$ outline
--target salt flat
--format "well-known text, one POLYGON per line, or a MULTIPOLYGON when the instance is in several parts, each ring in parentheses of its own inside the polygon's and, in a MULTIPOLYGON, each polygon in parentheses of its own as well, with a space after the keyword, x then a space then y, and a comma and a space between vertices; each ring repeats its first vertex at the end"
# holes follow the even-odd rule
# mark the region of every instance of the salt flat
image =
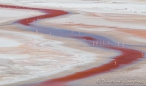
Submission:
POLYGON ((6 39, 2 38, 2 41, 6 42, 7 41, 8 41, 8 43, 4 45, 3 43, 3 47, 0 47, 1 48, 0 52, 0 57, 1 61, 5 61, 4 62, 0 64, 1 66, 0 65, 2 71, 0 73, 2 74, 0 80, 1 78, 0 83, 1 85, 19 82, 22 81, 36 78, 41 77, 59 72, 65 70, 69 69, 74 66, 78 64, 82 65, 83 64, 88 63, 94 60, 96 55, 94 54, 83 51, 62 46, 62 42, 57 41, 53 40, 46 39, 41 36, 29 34, 27 33, 18 32, 1 30, 0 33, 3 33, 3 37, 7 37, 6 39), (21 45, 16 46, 17 42, 15 43, 13 42, 14 37, 20 44, 21 42, 21 45), (7 38, 11 39, 12 41, 6 40, 9 39, 7 38), (68 58, 64 58, 67 56, 68 56, 68 58), (10 35, 8 36, 7 36, 8 34, 10 35), (9 36, 10 36, 12 37, 10 38, 9 36), (7 44, 10 43, 9 45, 7 44), (87 58, 90 57, 92 58, 87 58), (8 61, 9 63, 6 62, 8 61), (25 78, 20 78, 23 77, 25 78))
MULTIPOLYGON (((0 85, 8 86, 13 83, 14 86, 20 84, 20 82, 24 84, 32 82, 40 82, 40 78, 46 77, 42 81, 56 77, 66 75, 75 72, 81 71, 82 68, 78 68, 78 66, 84 65, 88 67, 88 64, 92 65, 97 66, 104 64, 112 60, 111 56, 112 57, 121 54, 111 50, 103 50, 99 48, 95 49, 95 51, 93 47, 88 48, 78 47, 77 44, 87 46, 75 40, 71 39, 65 39, 52 36, 48 36, 38 33, 29 32, 22 30, 18 29, 22 27, 16 27, 7 25, 9 26, 0 27, 0 37, 0 60, 1 58, 0 69, 4 71, 0 71, 0 85), (73 40, 77 45, 72 45, 73 40), (69 72, 62 72, 64 71, 71 71, 69 72)), ((66 15, 55 18, 40 20, 37 24, 50 27, 62 28, 64 29, 95 34, 107 37, 113 40, 118 43, 122 44, 135 45, 140 45, 145 46, 146 42, 146 37, 144 33, 146 28, 145 21, 146 23, 146 10, 145 1, 137 0, 102 0, 88 0, 84 1, 80 0, 75 0, 71 1, 67 0, 16 0, 8 0, 6 1, 0 0, 1 4, 11 4, 25 6, 35 7, 48 8, 59 9, 71 12, 71 14, 66 15)), ((107 72, 100 75, 83 79, 69 83, 70 85, 75 86, 80 84, 83 86, 96 86, 97 84, 96 81, 103 79, 107 81, 120 81, 125 82, 134 80, 145 84, 145 74, 143 74, 145 70, 145 61, 136 61, 131 64, 123 68, 107 72)), ((6 23, 20 19, 38 15, 45 14, 38 11, 20 10, 16 10, 1 8, 0 19, 0 24, 6 23), (14 13, 18 13, 17 15, 14 13)), ((132 49, 136 49, 145 53, 146 49, 138 46, 133 46, 132 49)), ((132 85, 141 85, 140 83, 136 84, 130 83, 132 85)), ((105 83, 100 83, 99 85, 105 85, 105 83)), ((121 86, 129 84, 121 84, 121 86)), ((113 84, 110 85, 113 86, 113 84)))

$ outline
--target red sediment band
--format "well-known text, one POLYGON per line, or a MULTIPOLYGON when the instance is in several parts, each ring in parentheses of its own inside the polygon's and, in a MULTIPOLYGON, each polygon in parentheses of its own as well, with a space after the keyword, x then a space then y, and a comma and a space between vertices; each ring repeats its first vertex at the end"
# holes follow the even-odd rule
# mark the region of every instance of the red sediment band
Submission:
MULTIPOLYGON (((118 47, 112 46, 102 46, 105 48, 112 49, 116 50, 121 51, 122 54, 118 56, 115 57, 114 60, 108 63, 101 66, 92 68, 84 71, 78 72, 73 74, 58 78, 49 80, 41 83, 37 85, 33 85, 36 86, 66 86, 65 84, 71 81, 72 81, 85 78, 95 75, 102 73, 107 72, 111 70, 115 69, 119 67, 123 64, 127 64, 126 65, 133 62, 134 61, 136 61, 138 59, 143 57, 143 56, 142 52, 136 50, 125 48, 118 47), (116 65, 115 63, 116 61, 116 65)), ((45 12, 46 14, 39 16, 32 17, 23 19, 18 21, 20 24, 27 25, 31 25, 29 24, 39 19, 49 18, 58 16, 62 15, 67 14, 67 12, 59 10, 44 9, 38 8, 34 8, 18 6, 4 5, 0 5, 0 7, 7 8, 24 9, 33 10, 37 10, 45 12)), ((75 37, 78 39, 82 40, 84 39, 90 41, 97 40, 95 39, 94 38, 85 36, 83 37, 79 36, 81 37, 75 37)), ((30 86, 32 86, 31 84, 30 86)))
MULTIPOLYGON (((121 55, 115 57, 114 60, 113 60, 110 62, 101 66, 92 68, 84 71, 77 72, 73 74, 58 78, 49 80, 41 83, 38 85, 34 85, 37 86, 65 86, 64 84, 69 82, 81 79, 90 77, 96 75, 106 72, 107 72, 120 67, 120 66, 125 64, 126 65, 132 63, 134 61, 138 60, 138 59, 143 57, 143 53, 139 51, 131 49, 124 48, 120 47, 108 46, 103 46, 104 48, 113 49, 119 51, 121 51, 121 55)), ((88 39, 88 41, 91 40, 89 41, 97 40, 91 37, 77 37, 75 38, 82 39, 88 39)))
POLYGON ((18 6, 4 5, 0 5, 0 7, 4 8, 8 8, 21 9, 34 10, 42 11, 42 12, 46 13, 46 14, 38 16, 27 18, 17 21, 21 24, 26 25, 28 25, 26 26, 31 25, 29 24, 37 20, 42 19, 54 17, 62 15, 69 14, 67 12, 60 10, 44 9, 38 8, 34 8, 26 7, 18 6))
POLYGON ((93 38, 88 36, 79 36, 81 37, 77 36, 79 37, 75 37, 73 38, 83 39, 91 41, 97 40, 93 38))
MULTIPOLYGON (((20 20, 19 19, 19 23, 23 24, 24 25, 28 25, 26 26, 31 25, 29 24, 37 20, 41 19, 50 18, 62 15, 66 14, 68 13, 63 11, 57 10, 44 10, 43 12, 47 13, 46 14, 38 16, 33 17, 20 20)), ((42 11, 42 10, 41 9, 41 11, 42 11)))

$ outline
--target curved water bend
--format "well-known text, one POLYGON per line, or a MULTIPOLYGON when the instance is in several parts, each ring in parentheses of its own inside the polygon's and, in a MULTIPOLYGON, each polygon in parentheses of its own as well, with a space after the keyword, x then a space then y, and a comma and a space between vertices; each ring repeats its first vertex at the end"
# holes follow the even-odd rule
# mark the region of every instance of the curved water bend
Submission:
POLYGON ((8 8, 21 9, 34 10, 40 11, 44 13, 46 13, 46 14, 38 16, 27 18, 23 19, 18 21, 18 23, 29 26, 32 22, 37 21, 37 20, 47 18, 54 17, 67 14, 69 13, 61 10, 58 10, 48 9, 38 8, 34 8, 19 6, 5 5, 0 4, 0 7, 3 8, 8 8))
MULTIPOLYGON (((92 68, 87 70, 78 72, 70 75, 54 79, 49 80, 41 83, 37 85, 33 85, 36 86, 65 86, 65 83, 76 80, 89 77, 95 75, 112 70, 117 68, 123 64, 127 64, 127 65, 136 60, 143 57, 143 56, 142 52, 136 50, 130 49, 123 47, 117 47, 117 44, 110 40, 110 39, 100 36, 97 35, 79 32, 74 31, 74 34, 71 35, 71 32, 73 32, 69 30, 59 29, 44 27, 33 24, 30 24, 33 22, 40 19, 49 18, 58 16, 62 15, 67 14, 67 12, 59 10, 46 9, 34 8, 24 7, 18 6, 4 5, 0 5, 0 7, 8 8, 23 9, 36 10, 47 13, 45 15, 37 16, 24 19, 17 21, 17 23, 31 27, 29 29, 32 31, 36 31, 37 29, 40 33, 49 34, 50 36, 50 31, 52 35, 63 37, 75 38, 79 40, 83 41, 91 46, 95 43, 92 42, 103 42, 102 41, 106 42, 110 42, 110 44, 105 44, 101 46, 100 47, 105 48, 117 50, 122 52, 122 54, 118 56, 114 57, 114 60, 108 63, 101 66, 92 68), (116 61, 116 66, 115 64, 116 61)), ((98 47, 100 46, 96 43, 98 45, 95 47, 98 47)))

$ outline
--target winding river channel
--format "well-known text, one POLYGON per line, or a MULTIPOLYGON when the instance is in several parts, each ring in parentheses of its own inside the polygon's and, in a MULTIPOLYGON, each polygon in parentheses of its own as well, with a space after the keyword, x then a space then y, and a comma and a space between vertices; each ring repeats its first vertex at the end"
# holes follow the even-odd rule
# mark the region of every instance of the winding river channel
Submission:
POLYGON ((115 50, 121 52, 121 54, 112 58, 114 59, 110 62, 106 64, 96 67, 82 71, 69 75, 57 78, 56 78, 42 82, 38 84, 28 85, 29 86, 68 86, 67 83, 77 80, 90 77, 96 75, 106 72, 111 71, 109 70, 114 70, 120 67, 124 64, 124 66, 128 65, 134 61, 139 60, 137 59, 143 58, 143 52, 137 50, 131 49, 130 50, 130 46, 117 47, 117 43, 116 43, 108 38, 98 35, 87 33, 75 31, 74 30, 73 34, 69 34, 73 31, 70 30, 53 28, 48 27, 39 25, 40 24, 35 23, 35 21, 42 19, 55 17, 65 15, 69 15, 69 13, 61 10, 46 9, 40 8, 35 8, 18 6, 4 5, 0 5, 0 7, 5 8, 21 9, 34 10, 36 10, 45 13, 44 15, 36 16, 19 20, 14 23, 14 24, 19 25, 17 24, 22 25, 28 29, 30 31, 31 31, 35 32, 36 30, 40 33, 46 34, 51 35, 49 34, 60 37, 64 37, 68 38, 75 39, 82 41, 87 44, 89 45, 87 46, 93 46, 93 44, 97 44, 98 45, 93 47, 99 47, 101 48, 115 50), (102 41, 102 46, 101 44, 102 41), (116 66, 115 64, 116 61, 116 66))

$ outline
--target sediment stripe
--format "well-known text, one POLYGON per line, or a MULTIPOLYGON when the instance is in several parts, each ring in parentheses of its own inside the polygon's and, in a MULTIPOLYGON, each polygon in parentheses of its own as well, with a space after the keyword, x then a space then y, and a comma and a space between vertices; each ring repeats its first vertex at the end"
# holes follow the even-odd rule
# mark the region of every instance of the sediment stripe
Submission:
POLYGON ((32 85, 27 85, 30 86, 66 86, 66 83, 76 80, 85 78, 102 73, 107 72, 114 69, 118 68, 122 65, 124 64, 127 65, 136 60, 143 57, 143 53, 139 51, 131 49, 129 49, 125 47, 118 47, 114 42, 107 38, 101 36, 85 33, 80 32, 80 35, 79 33, 74 31, 75 34, 73 35, 67 34, 72 31, 69 30, 57 29, 52 28, 46 29, 46 27, 43 27, 35 25, 31 25, 31 23, 37 20, 41 19, 50 18, 58 16, 67 14, 67 12, 59 10, 46 9, 34 8, 25 7, 19 6, 3 5, 0 5, 0 7, 7 8, 24 9, 33 10, 37 10, 46 13, 45 15, 37 16, 24 19, 17 21, 17 23, 31 27, 32 29, 29 30, 34 31, 39 28, 39 32, 50 35, 50 31, 53 31, 52 35, 63 37, 75 38, 76 39, 83 41, 89 45, 90 46, 92 46, 94 41, 103 41, 110 42, 110 44, 104 44, 101 46, 98 45, 94 47, 99 47, 116 50, 121 52, 122 54, 118 56, 114 57, 113 56, 114 60, 108 63, 98 67, 93 68, 83 71, 78 72, 73 74, 58 78, 49 80, 46 81, 38 84, 32 85), (79 34, 78 36, 76 35, 79 34), (35 27, 36 29, 34 29, 35 27), (63 34, 60 34, 61 33, 63 34))

